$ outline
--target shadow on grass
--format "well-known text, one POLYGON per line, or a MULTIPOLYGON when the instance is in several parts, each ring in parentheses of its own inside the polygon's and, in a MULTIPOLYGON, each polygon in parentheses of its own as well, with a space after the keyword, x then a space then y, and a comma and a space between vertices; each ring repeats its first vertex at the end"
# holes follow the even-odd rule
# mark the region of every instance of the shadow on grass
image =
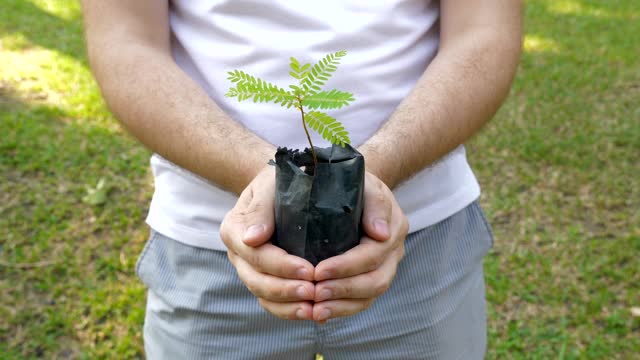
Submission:
POLYGON ((0 228, 2 232, 0 251, 0 318, 0 353, 14 358, 49 357, 77 357, 81 351, 102 358, 116 357, 121 358, 140 357, 142 351, 140 333, 142 324, 144 292, 133 275, 133 266, 147 233, 143 222, 151 192, 148 174, 148 153, 129 137, 98 126, 92 126, 70 120, 63 109, 20 97, 16 91, 4 85, 0 91, 0 169, 4 180, 0 182, 0 228), (100 206, 87 205, 82 199, 87 191, 85 186, 94 186, 101 177, 113 188, 106 203, 100 206))
POLYGON ((494 120, 469 146, 469 158, 485 192, 482 200, 496 231, 496 248, 485 260, 490 316, 489 358, 557 358, 560 353, 566 358, 633 358, 640 349, 638 320, 628 310, 637 304, 640 287, 639 273, 635 269, 633 249, 640 249, 638 232, 640 191, 637 150, 640 146, 640 69, 637 64, 640 45, 631 34, 640 34, 638 10, 632 9, 632 2, 554 1, 527 1, 526 34, 529 39, 511 96, 494 120))
POLYGON ((624 161, 631 149, 640 147, 640 129, 632 120, 640 115, 640 109, 637 100, 640 96, 640 70, 637 66, 637 55, 640 51, 640 44, 630 34, 640 34, 640 21, 631 21, 639 16, 630 9, 620 8, 627 11, 626 16, 605 11, 610 6, 584 1, 561 2, 571 4, 585 4, 584 8, 565 13, 554 11, 551 1, 528 1, 527 8, 525 49, 509 101, 498 118, 501 124, 490 124, 490 128, 500 126, 504 131, 488 131, 494 146, 510 150, 512 155, 526 161, 534 161, 544 165, 567 166, 593 170, 600 169, 613 160, 624 161), (597 156, 609 151, 614 158, 597 156), (608 149, 613 143, 613 150, 608 149))
POLYGON ((78 61, 87 67, 83 39, 82 23, 80 18, 69 20, 64 19, 49 13, 27 0, 3 0, 0 12, 0 33, 5 33, 9 34, 14 33, 20 34, 26 38, 30 43, 53 50, 76 59, 78 61))

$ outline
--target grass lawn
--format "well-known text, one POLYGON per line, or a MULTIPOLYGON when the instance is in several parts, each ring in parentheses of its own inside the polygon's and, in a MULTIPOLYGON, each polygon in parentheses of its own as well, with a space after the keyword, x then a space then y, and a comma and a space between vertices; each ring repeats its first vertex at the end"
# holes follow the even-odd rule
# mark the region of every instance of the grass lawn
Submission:
MULTIPOLYGON (((525 51, 512 94, 492 123, 468 145, 469 158, 483 187, 482 201, 496 234, 495 248, 485 261, 489 307, 489 359, 632 359, 640 354, 640 94, 640 11, 635 0, 601 1, 527 0, 525 51)), ((3 0, 0 12, 0 262, 0 359, 47 358, 142 358, 142 329, 145 291, 134 275, 133 266, 148 234, 143 222, 153 186, 148 166, 149 152, 124 133, 107 110, 89 71, 83 45, 80 9, 77 1, 3 0)))

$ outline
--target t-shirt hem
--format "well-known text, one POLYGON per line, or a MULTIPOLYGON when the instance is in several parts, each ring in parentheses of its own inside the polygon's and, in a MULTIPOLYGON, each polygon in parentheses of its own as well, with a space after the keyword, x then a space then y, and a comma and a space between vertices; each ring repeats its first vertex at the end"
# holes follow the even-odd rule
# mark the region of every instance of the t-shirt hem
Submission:
POLYGON ((159 233, 184 244, 196 247, 220 251, 228 251, 222 240, 218 231, 203 231, 196 229, 179 225, 172 221, 162 214, 155 212, 153 216, 149 215, 146 220, 146 223, 155 231, 159 233))
MULTIPOLYGON (((480 195, 480 189, 478 185, 465 187, 453 195, 434 204, 424 209, 416 211, 408 216, 410 226, 409 233, 421 230, 442 221, 463 209, 477 199, 480 195)), ((168 218, 162 214, 156 212, 151 216, 147 217, 146 222, 153 230, 184 244, 196 247, 220 251, 228 250, 222 241, 218 231, 203 231, 196 229, 182 226, 173 222, 168 218)))
POLYGON ((415 232, 436 224, 444 220, 462 210, 474 201, 478 199, 481 193, 479 185, 474 181, 474 185, 464 187, 454 194, 436 203, 431 204, 427 207, 414 212, 408 215, 409 227, 409 233, 415 232))

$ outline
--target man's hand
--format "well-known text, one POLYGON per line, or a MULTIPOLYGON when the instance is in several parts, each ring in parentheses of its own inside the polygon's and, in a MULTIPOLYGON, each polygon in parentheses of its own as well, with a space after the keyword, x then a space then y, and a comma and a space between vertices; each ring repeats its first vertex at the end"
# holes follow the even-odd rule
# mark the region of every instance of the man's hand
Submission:
POLYGON ((404 241, 409 229, 408 221, 390 189, 382 181, 368 171, 365 176, 364 205, 362 223, 367 236, 363 237, 360 244, 344 254, 324 260, 316 266, 314 277, 316 281, 313 311, 313 320, 323 322, 330 318, 353 315, 368 308, 378 296, 382 295, 388 288, 395 275, 398 264, 404 255, 404 241))
POLYGON ((240 278, 251 292, 257 297, 261 306, 275 316, 286 319, 312 320, 312 305, 310 301, 314 299, 315 289, 313 282, 314 267, 304 259, 290 254, 268 242, 275 228, 274 212, 275 192, 275 172, 272 166, 268 166, 257 175, 241 194, 235 206, 225 217, 221 225, 221 237, 228 249, 228 258, 235 267, 240 278))

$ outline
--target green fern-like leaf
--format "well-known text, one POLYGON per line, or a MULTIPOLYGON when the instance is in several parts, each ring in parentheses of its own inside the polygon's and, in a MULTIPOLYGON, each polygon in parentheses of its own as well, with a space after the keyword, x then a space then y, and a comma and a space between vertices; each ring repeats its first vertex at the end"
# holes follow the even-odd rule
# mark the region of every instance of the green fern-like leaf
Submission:
POLYGON ((316 111, 313 111, 306 113, 304 118, 306 123, 326 140, 333 144, 337 144, 343 147, 350 142, 348 134, 343 125, 334 118, 322 112, 316 111))
POLYGON ((322 60, 312 66, 310 70, 306 71, 300 82, 301 87, 305 90, 305 95, 312 95, 323 90, 320 88, 323 86, 333 73, 337 70, 337 66, 340 62, 340 59, 346 55, 346 51, 338 51, 338 52, 326 55, 322 60))
POLYGON ((309 70, 311 65, 309 63, 301 65, 299 61, 296 58, 292 57, 290 59, 290 70, 289 74, 294 78, 300 80, 301 80, 305 77, 309 70))
POLYGON ((337 90, 322 90, 322 87, 336 70, 341 58, 346 55, 346 50, 327 55, 317 63, 313 65, 309 63, 302 64, 294 57, 290 57, 290 69, 289 73, 294 79, 298 80, 297 84, 289 85, 289 91, 239 70, 228 71, 228 78, 235 86, 231 87, 225 96, 234 97, 239 101, 252 100, 256 102, 272 102, 289 108, 294 106, 301 111, 306 124, 321 135, 325 139, 333 144, 344 146, 350 142, 348 134, 343 125, 331 116, 319 111, 310 111, 305 114, 305 108, 310 110, 323 109, 338 109, 350 104, 355 99, 351 93, 337 90))
POLYGON ((275 85, 257 78, 239 70, 235 70, 229 73, 228 79, 237 85, 229 89, 225 96, 228 97, 236 97, 240 101, 251 99, 255 102, 273 102, 289 108, 294 105, 296 99, 295 95, 275 85))
POLYGON ((341 91, 333 89, 329 91, 322 91, 305 97, 302 102, 303 105, 310 109, 338 109, 348 105, 355 100, 351 93, 341 91))

